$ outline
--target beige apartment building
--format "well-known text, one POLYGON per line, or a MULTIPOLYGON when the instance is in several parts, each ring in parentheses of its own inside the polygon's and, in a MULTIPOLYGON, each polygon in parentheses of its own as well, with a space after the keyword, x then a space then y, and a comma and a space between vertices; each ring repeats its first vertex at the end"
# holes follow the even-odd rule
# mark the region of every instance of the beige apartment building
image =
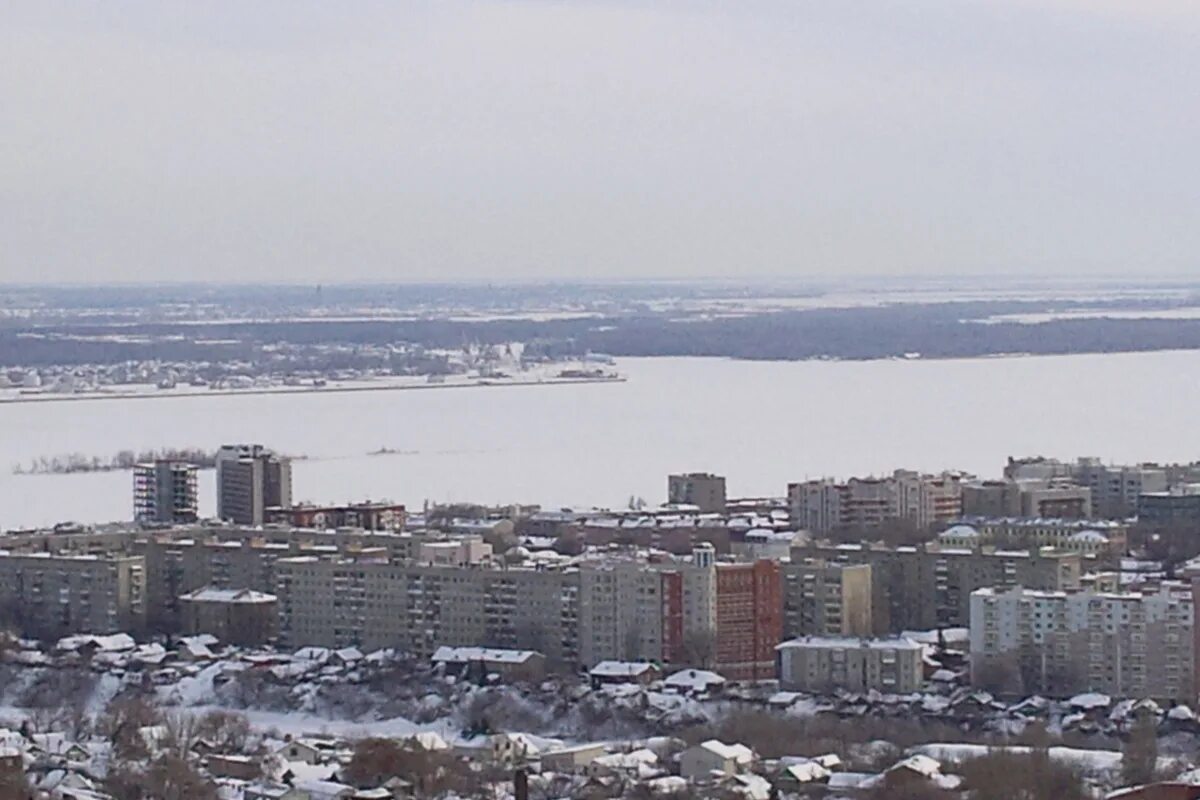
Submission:
POLYGON ((844 483, 827 478, 788 484, 788 498, 792 521, 797 527, 820 533, 845 528, 874 529, 891 520, 904 520, 924 529, 962 515, 962 476, 956 473, 929 475, 906 470, 897 470, 891 476, 876 478, 852 478, 844 483))
POLYGON ((817 542, 793 549, 792 562, 800 563, 807 559, 818 559, 833 563, 871 565, 872 621, 876 634, 968 625, 971 592, 984 587, 1006 588, 1020 586, 1029 588, 1068 591, 1078 589, 1082 570, 1081 554, 1044 548, 1013 549, 991 548, 945 548, 932 544, 915 547, 888 547, 881 545, 817 542))
POLYGON ((779 686, 788 691, 827 692, 840 689, 855 692, 876 691, 901 694, 919 691, 924 682, 922 648, 919 644, 905 638, 869 639, 850 637, 825 637, 813 636, 785 641, 776 648, 779 686))
POLYGON ((783 634, 785 638, 815 635, 820 636, 847 636, 870 637, 874 632, 872 613, 872 567, 868 564, 831 563, 822 559, 808 559, 796 562, 781 565, 783 585, 783 634))
POLYGON ((140 557, 104 555, 58 555, 47 553, 18 553, 0 550, 0 614, 12 617, 12 622, 28 628, 31 635, 54 636, 76 633, 138 632, 144 628, 146 611, 144 559, 140 557))
POLYGON ((1192 704, 1196 701, 1193 587, 1182 583, 1165 583, 1144 592, 1105 593, 1092 591, 1058 592, 1023 589, 979 589, 971 595, 970 646, 972 683, 1000 692, 1065 696, 1092 690, 1118 697, 1144 698, 1192 704))

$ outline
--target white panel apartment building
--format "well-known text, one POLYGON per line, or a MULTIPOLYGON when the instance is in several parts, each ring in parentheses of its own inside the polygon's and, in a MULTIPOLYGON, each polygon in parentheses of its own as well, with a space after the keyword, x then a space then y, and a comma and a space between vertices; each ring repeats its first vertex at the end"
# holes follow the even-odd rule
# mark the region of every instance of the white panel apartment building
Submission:
POLYGON ((979 589, 971 594, 970 635, 972 681, 976 686, 1003 691, 1064 696, 1086 691, 1096 691, 1120 697, 1150 698, 1187 703, 1195 702, 1193 627, 1193 597, 1190 585, 1168 583, 1147 592, 1109 593, 979 589))
POLYGON ((843 527, 876 528, 889 519, 905 519, 922 528, 962 516, 962 476, 956 473, 925 475, 906 470, 897 470, 891 476, 879 478, 852 478, 844 483, 828 478, 788 484, 788 496, 793 524, 801 528, 820 533, 843 527))

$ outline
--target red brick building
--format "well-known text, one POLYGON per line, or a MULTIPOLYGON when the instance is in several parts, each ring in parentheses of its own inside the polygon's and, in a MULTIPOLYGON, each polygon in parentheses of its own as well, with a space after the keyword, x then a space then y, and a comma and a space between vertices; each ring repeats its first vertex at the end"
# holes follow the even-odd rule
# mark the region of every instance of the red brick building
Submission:
POLYGON ((286 508, 274 507, 266 509, 266 521, 301 528, 332 529, 347 527, 376 531, 400 531, 404 529, 406 517, 405 506, 396 503, 363 503, 331 506, 299 505, 286 508))
POLYGON ((775 648, 782 640, 782 582, 779 563, 764 560, 749 564, 716 564, 716 669, 729 680, 764 680, 775 677, 775 648))

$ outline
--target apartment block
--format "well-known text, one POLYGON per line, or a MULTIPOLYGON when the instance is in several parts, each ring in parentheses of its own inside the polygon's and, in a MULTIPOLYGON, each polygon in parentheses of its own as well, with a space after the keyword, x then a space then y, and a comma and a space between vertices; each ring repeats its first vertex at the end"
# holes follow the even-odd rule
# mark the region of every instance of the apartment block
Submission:
POLYGON ((782 635, 786 640, 803 636, 847 636, 868 637, 873 635, 871 566, 867 564, 830 563, 822 559, 809 559, 798 562, 781 564, 783 603, 782 635))
POLYGON ((441 645, 535 650, 545 655, 548 662, 558 666, 579 665, 579 572, 574 570, 544 570, 516 568, 447 567, 390 562, 385 559, 309 556, 290 556, 275 562, 276 594, 279 599, 279 639, 287 647, 310 645, 333 647, 357 646, 366 649, 397 647, 415 656, 429 658, 441 645))
POLYGON ((0 551, 0 612, 31 635, 50 637, 73 633, 138 632, 145 626, 145 609, 144 558, 106 555, 57 555, 46 553, 19 553, 0 551))
POLYGON ((198 518, 197 466, 185 462, 170 460, 160 460, 135 465, 133 473, 133 484, 134 521, 146 524, 181 524, 194 523, 198 518))
POLYGON ((716 649, 715 668, 730 680, 765 680, 775 677, 775 648, 782 639, 783 623, 783 600, 780 566, 777 562, 763 560, 748 564, 721 563, 716 565, 716 649))
POLYGON ((840 689, 853 692, 875 691, 902 694, 919 691, 924 683, 921 645, 904 638, 868 639, 849 637, 803 637, 784 642, 777 647, 777 665, 780 688, 791 691, 828 692, 840 689))
POLYGON ((1082 560, 1080 554, 1044 548, 1009 549, 989 547, 973 548, 945 548, 932 544, 916 547, 887 547, 880 545, 815 542, 793 550, 793 562, 815 559, 844 564, 867 564, 871 566, 872 620, 876 634, 952 626, 966 626, 969 620, 971 592, 983 587, 1022 587, 1053 590, 1073 590, 1079 588, 1082 560))
POLYGON ((898 470, 890 476, 881 478, 852 478, 844 484, 829 478, 789 484, 788 497, 793 525, 819 533, 848 528, 865 529, 876 528, 890 521, 902 520, 923 528, 962 516, 962 476, 956 473, 925 475, 905 470, 898 470))
POLYGON ((292 482, 290 461, 257 444, 223 445, 218 452, 216 460, 217 482, 217 515, 220 519, 243 525, 262 525, 266 520, 266 508, 289 508, 292 504, 292 482))
POLYGON ((694 505, 703 513, 721 513, 725 511, 727 498, 726 493, 726 481, 724 477, 707 473, 688 473, 668 475, 668 503, 679 505, 694 505))
POLYGON ((1127 519, 1137 513, 1138 498, 1142 493, 1165 492, 1169 487, 1167 470, 1156 465, 1113 466, 1103 464, 1098 458, 1080 458, 1073 467, 1072 476, 1077 483, 1090 489, 1092 497, 1093 510, 1096 516, 1111 519, 1127 519))
POLYGON ((1180 583, 1165 583, 1143 592, 1108 593, 1094 592, 1051 592, 1026 589, 979 589, 971 595, 970 643, 972 683, 1003 692, 1065 696, 1089 690, 1117 696, 1190 703, 1196 699, 1192 586, 1180 583))

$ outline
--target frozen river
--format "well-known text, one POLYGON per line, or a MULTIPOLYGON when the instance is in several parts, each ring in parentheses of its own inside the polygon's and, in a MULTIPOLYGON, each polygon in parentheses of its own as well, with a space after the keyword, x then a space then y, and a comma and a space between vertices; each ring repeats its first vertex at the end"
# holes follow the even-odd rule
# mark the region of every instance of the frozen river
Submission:
MULTIPOLYGON (((425 499, 623 506, 633 494, 658 503, 664 495, 666 473, 705 469, 726 474, 733 495, 783 494, 787 482, 807 477, 888 471, 901 466, 929 470, 955 468, 995 476, 1008 455, 1096 455, 1112 461, 1191 460, 1200 457, 1200 351, 941 361, 808 362, 750 362, 708 359, 626 359, 619 364, 627 383, 329 394, 273 395, 0 405, 0 528, 39 525, 67 519, 96 522, 130 517, 131 478, 126 472, 52 476, 10 475, 11 466, 36 458, 77 452, 107 458, 118 451, 171 447, 214 448, 224 442, 257 441, 286 453, 307 455, 294 466, 295 498, 323 502, 387 498, 419 507, 425 499), (367 455, 380 447, 400 451, 391 455, 367 455)), ((201 472, 202 512, 213 511, 213 472, 201 472)))

